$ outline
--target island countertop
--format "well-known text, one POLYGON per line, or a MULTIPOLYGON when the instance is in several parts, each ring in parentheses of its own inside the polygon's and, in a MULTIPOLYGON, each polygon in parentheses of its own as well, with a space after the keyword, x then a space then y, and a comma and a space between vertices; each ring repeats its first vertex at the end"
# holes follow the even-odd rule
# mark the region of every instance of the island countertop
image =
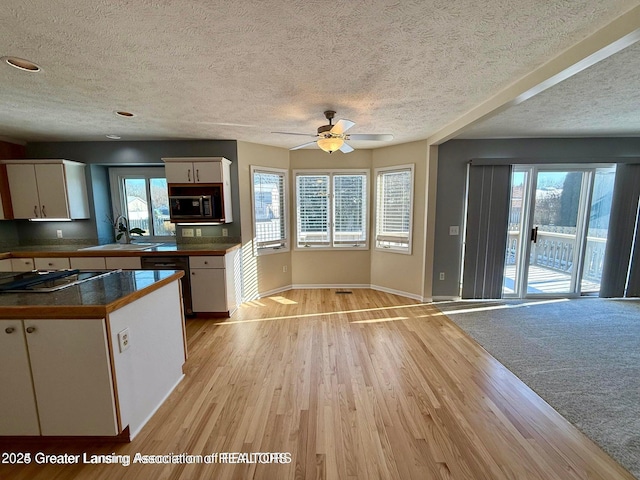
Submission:
POLYGON ((181 255, 188 256, 198 256, 205 255, 222 256, 241 247, 239 243, 204 243, 200 244, 194 243, 183 244, 167 243, 163 243, 144 249, 129 250, 125 249, 87 249, 88 245, 45 245, 23 246, 3 247, 0 259, 6 258, 37 257, 107 257, 112 256, 121 257, 181 255))
POLYGON ((126 271, 116 271, 106 276, 97 278, 53 292, 43 293, 0 293, 0 318, 6 319, 13 318, 27 319, 32 318, 59 318, 63 319, 76 318, 103 318, 108 314, 174 281, 179 280, 185 273, 181 271, 165 270, 160 271, 148 270, 130 270, 126 271))

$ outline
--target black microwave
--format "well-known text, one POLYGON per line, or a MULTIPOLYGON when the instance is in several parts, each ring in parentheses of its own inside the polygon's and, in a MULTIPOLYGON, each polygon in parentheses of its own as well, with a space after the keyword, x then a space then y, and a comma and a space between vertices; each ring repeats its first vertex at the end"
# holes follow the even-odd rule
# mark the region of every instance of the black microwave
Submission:
POLYGON ((222 218, 222 207, 220 197, 215 195, 179 195, 179 196, 169 196, 170 216, 171 220, 182 221, 210 220, 213 221, 222 218))

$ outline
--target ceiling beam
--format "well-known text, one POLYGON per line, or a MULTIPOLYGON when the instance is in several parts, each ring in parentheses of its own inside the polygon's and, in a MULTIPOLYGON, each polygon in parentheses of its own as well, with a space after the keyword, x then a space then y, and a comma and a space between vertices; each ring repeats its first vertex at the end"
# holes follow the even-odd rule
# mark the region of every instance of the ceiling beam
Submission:
POLYGON ((428 145, 437 145, 453 138, 471 126, 484 120, 510 107, 521 103, 530 98, 631 45, 640 40, 640 5, 632 9, 580 42, 569 48, 466 113, 444 127, 428 138, 428 145))

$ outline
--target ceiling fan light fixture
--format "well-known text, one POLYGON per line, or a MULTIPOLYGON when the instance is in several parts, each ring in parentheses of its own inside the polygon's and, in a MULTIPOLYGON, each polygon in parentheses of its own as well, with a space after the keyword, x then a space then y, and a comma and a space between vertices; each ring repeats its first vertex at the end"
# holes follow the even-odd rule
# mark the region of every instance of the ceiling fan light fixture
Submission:
POLYGON ((341 148, 344 143, 344 139, 340 138, 332 137, 324 137, 326 138, 321 138, 317 140, 317 144, 319 148, 328 153, 332 153, 337 150, 341 148))

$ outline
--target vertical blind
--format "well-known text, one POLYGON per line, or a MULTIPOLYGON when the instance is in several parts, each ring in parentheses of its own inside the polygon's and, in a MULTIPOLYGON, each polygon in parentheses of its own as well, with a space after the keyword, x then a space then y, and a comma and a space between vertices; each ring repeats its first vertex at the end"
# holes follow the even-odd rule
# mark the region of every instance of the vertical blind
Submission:
POLYGON ((616 175, 610 217, 607 242, 605 252, 600 293, 600 297, 611 297, 640 296, 640 252, 638 248, 640 241, 638 230, 638 208, 640 196, 640 164, 617 164, 616 175))
POLYGON ((376 197, 376 238, 377 246, 381 248, 409 249, 412 207, 412 173, 410 168, 401 170, 379 172, 377 176, 376 197))
POLYGON ((286 217, 285 202, 286 198, 285 185, 286 173, 280 172, 253 170, 253 176, 254 222, 255 242, 258 250, 268 248, 282 248, 287 246, 286 217))
POLYGON ((463 274, 462 299, 496 299, 502 296, 503 275, 507 238, 510 194, 511 166, 479 166, 471 165, 469 169, 469 185, 467 211, 467 220, 463 274))

